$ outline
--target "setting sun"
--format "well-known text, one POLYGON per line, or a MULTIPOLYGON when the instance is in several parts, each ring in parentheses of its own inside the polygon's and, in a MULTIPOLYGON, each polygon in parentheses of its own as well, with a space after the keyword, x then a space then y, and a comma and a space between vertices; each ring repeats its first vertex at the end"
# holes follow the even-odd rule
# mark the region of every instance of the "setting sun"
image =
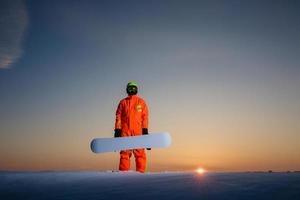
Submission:
POLYGON ((201 168, 199 168, 195 171, 200 174, 201 174, 205 173, 205 169, 201 168))

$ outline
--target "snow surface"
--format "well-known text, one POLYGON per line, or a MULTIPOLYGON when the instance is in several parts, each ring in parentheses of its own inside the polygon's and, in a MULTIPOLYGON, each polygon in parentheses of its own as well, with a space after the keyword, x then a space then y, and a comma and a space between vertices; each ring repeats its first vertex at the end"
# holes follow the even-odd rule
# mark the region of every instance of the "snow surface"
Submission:
POLYGON ((196 173, 188 172, 179 172, 149 173, 143 174, 132 172, 127 173, 117 172, 0 172, 0 199, 4 200, 9 199, 116 199, 121 200, 125 199, 154 200, 177 199, 202 199, 206 200, 217 199, 248 199, 254 200, 265 199, 300 200, 300 173, 206 173, 201 175, 196 173))

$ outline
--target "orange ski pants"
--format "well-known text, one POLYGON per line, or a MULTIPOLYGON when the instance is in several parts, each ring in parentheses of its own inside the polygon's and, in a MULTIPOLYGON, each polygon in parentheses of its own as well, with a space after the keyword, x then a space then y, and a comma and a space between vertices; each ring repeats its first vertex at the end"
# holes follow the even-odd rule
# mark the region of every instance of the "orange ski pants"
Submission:
POLYGON ((143 149, 132 149, 134 150, 130 150, 122 151, 120 153, 120 157, 119 170, 122 171, 128 171, 130 168, 130 158, 133 151, 134 157, 135 155, 136 171, 143 173, 145 172, 146 165, 145 167, 146 161, 145 150, 143 149))

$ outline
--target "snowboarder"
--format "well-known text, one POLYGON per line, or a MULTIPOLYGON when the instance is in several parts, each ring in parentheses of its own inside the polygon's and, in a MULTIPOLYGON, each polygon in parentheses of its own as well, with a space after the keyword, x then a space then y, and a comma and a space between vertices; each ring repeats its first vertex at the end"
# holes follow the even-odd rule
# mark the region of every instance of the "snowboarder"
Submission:
MULTIPOLYGON (((120 101, 116 113, 115 130, 114 137, 122 137, 142 135, 148 135, 148 109, 145 101, 141 98, 137 96, 138 86, 136 82, 128 82, 126 89, 128 96, 120 101)), ((120 156, 119 171, 128 171, 130 168, 130 158, 133 152, 135 159, 136 167, 136 171, 143 173, 145 172, 146 164, 146 154, 144 149, 135 149, 131 150, 124 150, 120 152, 120 156)))

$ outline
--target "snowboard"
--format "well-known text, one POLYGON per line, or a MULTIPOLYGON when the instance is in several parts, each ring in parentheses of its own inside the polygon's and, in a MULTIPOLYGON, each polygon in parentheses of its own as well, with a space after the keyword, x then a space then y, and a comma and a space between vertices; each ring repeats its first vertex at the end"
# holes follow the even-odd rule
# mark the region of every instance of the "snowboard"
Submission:
POLYGON ((152 148, 161 148, 168 147, 171 143, 171 137, 169 133, 165 132, 160 132, 162 133, 149 133, 148 135, 132 136, 123 137, 111 138, 96 138, 92 140, 90 145, 91 149, 94 153, 98 153, 111 152, 125 150, 133 149, 152 148))

